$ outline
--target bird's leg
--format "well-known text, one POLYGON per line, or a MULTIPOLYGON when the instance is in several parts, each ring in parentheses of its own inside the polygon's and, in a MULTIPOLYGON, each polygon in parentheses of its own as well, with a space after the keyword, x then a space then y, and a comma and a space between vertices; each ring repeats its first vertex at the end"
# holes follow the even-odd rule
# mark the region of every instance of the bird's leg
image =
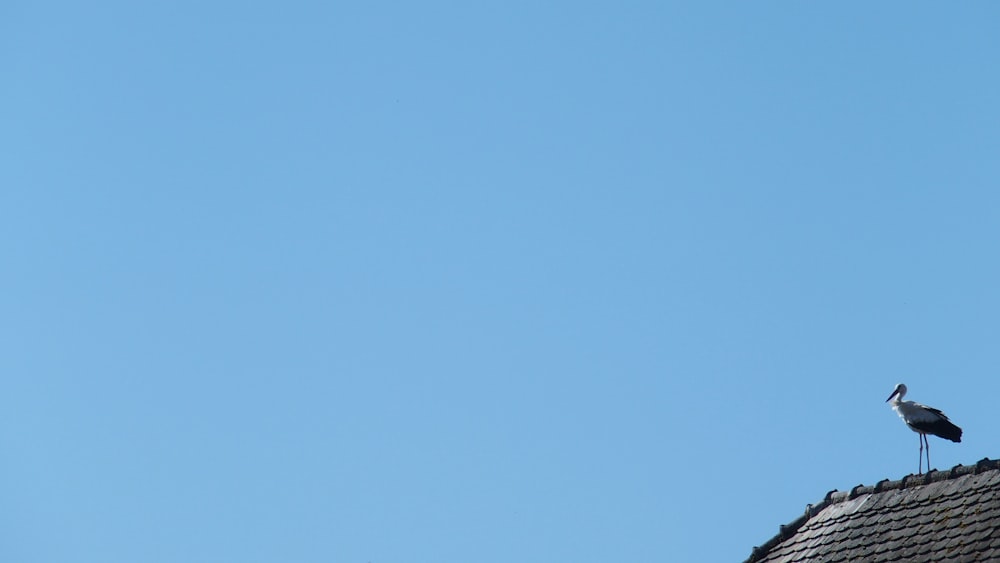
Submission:
POLYGON ((927 472, 930 473, 931 471, 931 443, 927 438, 927 434, 921 434, 924 438, 924 443, 927 444, 927 472))
POLYGON ((923 433, 918 434, 918 438, 920 446, 919 454, 918 469, 918 475, 922 474, 923 450, 924 445, 923 440, 923 433))

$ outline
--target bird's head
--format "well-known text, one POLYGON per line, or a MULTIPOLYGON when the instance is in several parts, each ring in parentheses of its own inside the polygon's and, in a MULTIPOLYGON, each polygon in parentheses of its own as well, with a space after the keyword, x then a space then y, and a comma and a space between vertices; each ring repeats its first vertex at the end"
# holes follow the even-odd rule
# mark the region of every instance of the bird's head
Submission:
POLYGON ((906 384, 898 383, 891 394, 886 401, 887 402, 891 401, 893 398, 898 396, 899 400, 902 400, 903 396, 907 393, 907 389, 905 385, 906 384))

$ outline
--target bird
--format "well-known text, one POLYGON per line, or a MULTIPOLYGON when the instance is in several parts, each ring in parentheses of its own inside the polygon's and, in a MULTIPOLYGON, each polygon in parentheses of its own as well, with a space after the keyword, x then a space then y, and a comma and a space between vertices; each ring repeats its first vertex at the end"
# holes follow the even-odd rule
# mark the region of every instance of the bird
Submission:
POLYGON ((926 443, 928 472, 930 471, 929 446, 927 439, 927 434, 931 434, 957 443, 961 441, 963 430, 951 422, 947 416, 938 409, 911 401, 902 401, 907 391, 906 385, 899 383, 885 402, 892 401, 892 407, 910 429, 919 434, 920 444, 920 459, 918 463, 918 474, 922 474, 923 451, 926 443))

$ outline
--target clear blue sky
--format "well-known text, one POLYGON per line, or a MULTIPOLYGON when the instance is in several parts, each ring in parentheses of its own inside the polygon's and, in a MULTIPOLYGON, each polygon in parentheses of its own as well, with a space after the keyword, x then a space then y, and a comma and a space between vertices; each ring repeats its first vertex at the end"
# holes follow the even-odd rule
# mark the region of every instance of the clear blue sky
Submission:
POLYGON ((883 402, 898 381, 910 385, 910 398, 943 408, 966 432, 962 445, 932 439, 932 463, 940 468, 1000 455, 994 399, 1000 374, 1000 38, 996 3, 860 2, 495 2, 14 2, 0 8, 0 328, 1 560, 23 563, 241 562, 434 563, 740 561, 825 493, 916 471, 918 440, 883 402))

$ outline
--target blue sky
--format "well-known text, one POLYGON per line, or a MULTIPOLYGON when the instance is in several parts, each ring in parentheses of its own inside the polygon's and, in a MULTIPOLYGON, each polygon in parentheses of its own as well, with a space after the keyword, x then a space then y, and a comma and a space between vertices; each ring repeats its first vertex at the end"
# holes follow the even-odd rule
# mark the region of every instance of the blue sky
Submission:
POLYGON ((992 398, 998 389, 1000 150, 997 7, 990 3, 740 3, 176 2, 161 4, 9 2, 0 13, 0 123, 0 331, 3 560, 25 562, 476 562, 739 561, 830 490, 900 478, 914 470, 918 440, 883 402, 897 382, 908 383, 911 398, 942 408, 966 431, 962 445, 932 439, 932 463, 943 468, 1000 455, 992 398))

